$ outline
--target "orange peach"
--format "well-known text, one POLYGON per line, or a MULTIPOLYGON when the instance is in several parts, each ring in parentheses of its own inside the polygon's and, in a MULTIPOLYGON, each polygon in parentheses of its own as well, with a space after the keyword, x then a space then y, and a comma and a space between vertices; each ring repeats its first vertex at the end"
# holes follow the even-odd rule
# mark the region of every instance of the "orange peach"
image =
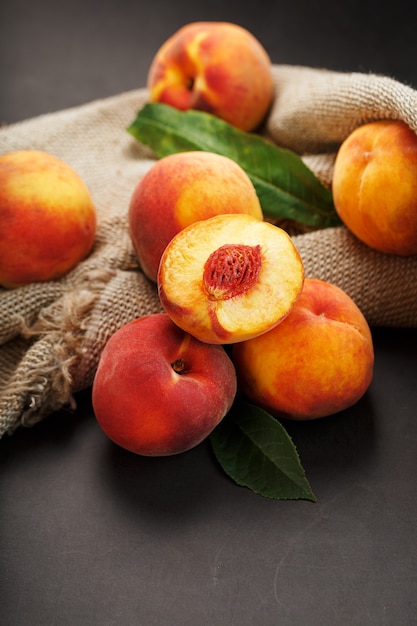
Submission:
POLYGON ((299 253, 287 233, 277 226, 244 214, 224 214, 194 223, 184 229, 173 238, 163 253, 158 274, 158 287, 161 304, 176 324, 202 341, 215 344, 227 344, 245 340, 267 331, 280 322, 289 312, 301 291, 304 278, 304 269, 299 253))
POLYGON ((151 280, 156 281, 159 263, 165 247, 176 234, 191 223, 219 214, 228 213, 246 213, 263 220, 262 210, 254 187, 249 177, 237 163, 226 157, 213 153, 201 151, 190 151, 174 154, 160 159, 138 182, 133 192, 129 207, 129 224, 132 241, 143 271, 151 280))
POLYGON ((361 311, 349 296, 337 286, 324 281, 306 278, 301 295, 286 318, 270 332, 251 340, 233 346, 232 357, 237 373, 239 386, 249 399, 275 416, 297 420, 307 420, 328 416, 352 406, 362 397, 370 385, 373 375, 374 353, 370 329, 361 311))
POLYGON ((93 382, 92 399, 96 419, 103 431, 113 442, 134 453, 147 456, 164 456, 185 452, 203 441, 223 418, 231 407, 236 393, 236 376, 233 364, 222 346, 216 346, 202 343, 176 326, 166 314, 155 313, 136 319, 119 328, 107 343, 101 355, 97 371, 93 382))
POLYGON ((0 286, 11 288, 33 282, 44 281, 61 277, 88 255, 94 243, 96 230, 96 211, 89 191, 79 175, 66 163, 57 157, 44 151, 32 150, 23 150, 3 154, 0 158, 0 225, 1 235, 0 258, 0 286))
POLYGON ((344 224, 362 241, 369 246, 381 252, 405 256, 417 254, 417 136, 403 121, 386 121, 371 122, 359 127, 349 135, 339 148, 335 163, 333 177, 333 192, 335 208, 344 224))
POLYGON ((181 110, 196 109, 211 113, 245 131, 251 131, 257 128, 263 120, 271 104, 274 91, 270 59, 265 49, 252 33, 240 26, 226 22, 195 22, 184 26, 174 33, 158 50, 150 66, 147 82, 151 101, 165 103, 181 110))

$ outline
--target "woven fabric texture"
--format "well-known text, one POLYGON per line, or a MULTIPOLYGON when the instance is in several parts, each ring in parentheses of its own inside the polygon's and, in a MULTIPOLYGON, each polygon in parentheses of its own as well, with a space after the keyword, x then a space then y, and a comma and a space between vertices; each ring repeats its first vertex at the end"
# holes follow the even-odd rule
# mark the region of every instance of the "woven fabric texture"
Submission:
MULTIPOLYGON (((74 394, 91 386, 101 352, 108 338, 123 324, 142 315, 162 311, 155 287, 141 272, 128 234, 127 211, 134 186, 155 161, 151 151, 134 140, 125 130, 147 99, 147 90, 138 89, 71 109, 48 114, 0 129, 0 153, 27 148, 45 150, 63 159, 75 169, 89 187, 98 212, 98 229, 96 243, 90 256, 60 280, 8 290, 0 288, 0 436, 13 433, 18 426, 30 426, 58 409, 75 406, 74 394)), ((276 93, 264 132, 278 144, 294 150, 327 186, 331 185, 334 157, 340 143, 356 126, 378 119, 402 119, 417 132, 417 92, 390 78, 372 75, 342 73, 276 64, 273 68, 276 93)), ((417 327, 417 257, 401 258, 376 252, 361 243, 342 226, 293 236, 304 263, 307 276, 329 280, 344 289, 360 307, 371 326, 417 327)))

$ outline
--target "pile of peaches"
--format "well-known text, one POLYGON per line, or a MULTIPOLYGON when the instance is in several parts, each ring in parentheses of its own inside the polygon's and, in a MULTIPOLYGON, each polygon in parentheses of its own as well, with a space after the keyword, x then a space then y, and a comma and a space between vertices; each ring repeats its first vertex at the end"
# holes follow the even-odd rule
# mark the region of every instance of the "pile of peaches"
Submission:
MULTIPOLYGON (((141 317, 122 326, 108 341, 102 353, 92 389, 93 407, 98 422, 110 439, 130 451, 144 455, 170 455, 186 451, 203 441, 228 413, 238 392, 277 418, 308 420, 331 415, 355 404, 367 390, 373 377, 374 353, 370 327, 357 305, 341 288, 305 274, 303 260, 288 233, 265 219, 252 180, 234 160, 213 153, 191 150, 159 159, 134 187, 126 216, 133 246, 144 274, 156 285, 164 312, 141 317)), ((95 237, 95 210, 85 185, 68 166, 46 152, 26 151, 0 156, 0 284, 6 289, 36 281, 57 279, 90 253, 95 237)), ((200 22, 183 27, 162 45, 149 68, 149 98, 184 110, 194 108, 210 112, 245 131, 255 132, 270 108, 274 92, 270 58, 252 34, 235 24, 200 22)), ((401 121, 379 121, 360 126, 341 144, 335 164, 332 190, 336 210, 347 228, 367 245, 386 254, 417 255, 417 136, 401 121)))

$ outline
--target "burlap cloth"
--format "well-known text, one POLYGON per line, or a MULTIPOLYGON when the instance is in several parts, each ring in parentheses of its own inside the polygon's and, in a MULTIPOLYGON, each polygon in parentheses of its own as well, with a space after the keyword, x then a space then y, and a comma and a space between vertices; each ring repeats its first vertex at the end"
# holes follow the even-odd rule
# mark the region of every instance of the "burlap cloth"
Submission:
MULTIPOLYGON (((61 280, 10 290, 0 289, 0 435, 11 433, 20 425, 31 425, 59 408, 75 406, 73 394, 91 385, 102 348, 111 334, 123 324, 136 317, 161 310, 155 287, 140 271, 127 231, 127 209, 134 186, 154 162, 152 153, 133 139, 125 130, 147 99, 146 89, 138 89, 78 107, 20 122, 0 130, 0 153, 29 148, 46 150, 64 159, 77 171, 89 186, 98 211, 98 235, 92 254, 61 280)), ((276 96, 265 130, 276 142, 297 152, 326 185, 330 185, 335 152, 343 139, 358 125, 382 118, 403 119, 417 133, 417 91, 386 77, 353 73, 344 74, 302 67, 274 65, 276 96)), ((360 307, 371 326, 417 327, 417 257, 402 258, 378 253, 361 244, 343 226, 293 236, 305 265, 306 275, 330 281, 344 289, 360 307)))

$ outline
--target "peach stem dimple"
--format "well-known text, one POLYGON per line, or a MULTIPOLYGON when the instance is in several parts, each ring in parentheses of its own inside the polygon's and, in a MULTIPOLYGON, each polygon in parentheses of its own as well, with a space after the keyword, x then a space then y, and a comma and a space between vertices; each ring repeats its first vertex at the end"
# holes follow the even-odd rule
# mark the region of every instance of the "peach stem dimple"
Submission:
POLYGON ((182 358, 179 358, 171 364, 172 369, 178 374, 180 375, 184 373, 185 366, 184 362, 182 358))
POLYGON ((261 245, 252 246, 243 244, 225 244, 213 252, 208 258, 204 266, 203 281, 206 290, 209 296, 213 299, 220 300, 232 298, 249 290, 257 281, 262 264, 261 245))
POLYGON ((195 81, 194 77, 188 77, 186 82, 186 86, 187 90, 192 91, 194 86, 195 81))

